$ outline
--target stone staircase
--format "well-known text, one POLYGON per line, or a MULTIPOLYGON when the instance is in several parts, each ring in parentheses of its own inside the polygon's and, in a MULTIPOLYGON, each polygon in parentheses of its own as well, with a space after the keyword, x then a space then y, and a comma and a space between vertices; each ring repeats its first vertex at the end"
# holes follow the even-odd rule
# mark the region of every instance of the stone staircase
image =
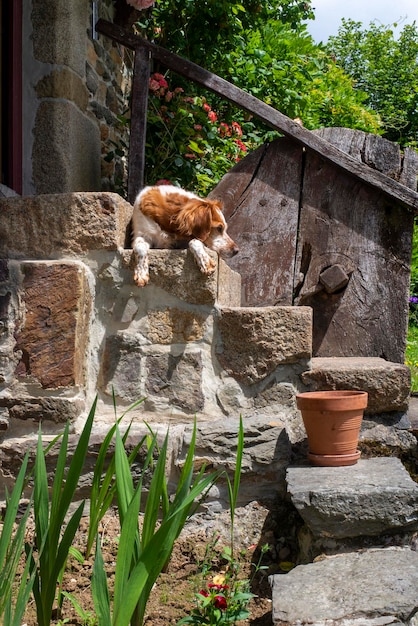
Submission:
POLYGON ((303 464, 289 467, 286 476, 289 497, 304 521, 299 537, 301 563, 286 575, 277 574, 270 577, 273 607, 273 624, 299 626, 310 624, 317 626, 380 626, 390 624, 416 625, 418 606, 418 557, 416 536, 418 528, 418 484, 413 481, 400 460, 393 457, 362 459, 354 466, 337 468, 311 467, 303 464))

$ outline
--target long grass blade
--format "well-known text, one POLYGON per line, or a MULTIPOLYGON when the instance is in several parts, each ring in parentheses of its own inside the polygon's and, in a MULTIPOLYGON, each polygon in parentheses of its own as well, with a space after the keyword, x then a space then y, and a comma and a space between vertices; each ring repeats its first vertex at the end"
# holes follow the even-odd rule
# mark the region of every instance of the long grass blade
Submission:
POLYGON ((97 535, 96 542, 96 549, 91 582, 94 607, 97 614, 99 626, 111 626, 111 619, 110 600, 106 573, 104 568, 104 564, 99 537, 97 535))

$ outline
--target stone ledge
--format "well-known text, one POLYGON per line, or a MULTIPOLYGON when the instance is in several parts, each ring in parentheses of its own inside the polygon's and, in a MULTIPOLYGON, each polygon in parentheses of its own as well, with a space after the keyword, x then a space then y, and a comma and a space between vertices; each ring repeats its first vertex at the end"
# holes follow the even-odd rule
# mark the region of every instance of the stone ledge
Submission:
POLYGON ((79 193, 51 194, 26 197, 0 198, 0 211, 2 216, 0 224, 0 258, 19 259, 25 258, 36 259, 57 259, 67 254, 83 256, 94 250, 114 250, 125 247, 128 226, 132 215, 132 206, 115 193, 81 192, 79 193))
MULTIPOLYGON (((188 303, 200 305, 211 305, 218 304, 222 306, 239 307, 241 300, 241 278, 239 274, 231 269, 215 252, 207 250, 217 265, 217 270, 209 276, 204 275, 198 268, 191 253, 187 250, 171 250, 151 249, 149 253, 149 265, 150 281, 146 287, 138 288, 138 293, 148 293, 152 288, 156 287, 188 303)), ((132 282, 133 286, 133 272, 135 261, 135 256, 132 250, 123 250, 123 265, 132 271, 132 282)))
POLYGON ((394 531, 408 531, 418 529, 418 485, 411 478, 399 459, 392 457, 379 457, 359 461, 356 465, 345 467, 288 467, 287 474, 288 491, 295 507, 314 536, 340 538, 372 536, 394 531))
POLYGON ((348 389, 367 391, 369 395, 366 414, 376 414, 397 411, 406 411, 408 407, 410 390, 410 369, 404 364, 389 362, 381 358, 371 357, 314 357, 311 363, 311 369, 301 375, 302 382, 313 391, 319 390, 348 389))
POLYGON ((272 587, 273 617, 273 626, 302 626, 308 624, 315 626, 383 626, 416 623, 414 618, 410 619, 415 613, 417 605, 416 592, 418 584, 418 553, 409 549, 390 549, 371 550, 361 553, 350 553, 306 565, 300 565, 285 575, 275 575, 268 578, 272 587))

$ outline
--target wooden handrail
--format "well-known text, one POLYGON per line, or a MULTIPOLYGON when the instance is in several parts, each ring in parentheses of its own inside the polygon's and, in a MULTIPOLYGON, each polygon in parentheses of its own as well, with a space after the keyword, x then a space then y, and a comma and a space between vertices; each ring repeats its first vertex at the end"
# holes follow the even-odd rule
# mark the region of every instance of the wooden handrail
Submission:
POLYGON ((366 184, 382 192, 392 200, 398 202, 408 209, 418 214, 418 193, 361 162, 356 160, 349 155, 287 117, 276 109, 259 100, 254 96, 237 87, 231 83, 188 60, 166 50, 119 26, 101 19, 97 22, 96 30, 123 45, 136 51, 142 48, 148 51, 151 57, 157 60, 169 69, 204 87, 257 117, 267 125, 297 142, 305 148, 314 152, 329 162, 366 184))

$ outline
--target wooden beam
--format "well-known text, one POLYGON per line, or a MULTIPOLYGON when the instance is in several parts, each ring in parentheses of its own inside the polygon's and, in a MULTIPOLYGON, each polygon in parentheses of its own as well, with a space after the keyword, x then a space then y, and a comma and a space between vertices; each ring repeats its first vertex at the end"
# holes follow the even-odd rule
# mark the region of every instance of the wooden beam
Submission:
POLYGON ((148 102, 150 67, 150 54, 148 48, 142 47, 136 50, 134 62, 134 69, 131 100, 131 112, 130 133, 128 167, 128 201, 133 203, 137 194, 144 186, 145 153, 147 110, 148 102))
POLYGON ((129 48, 136 50, 142 47, 148 49, 152 56, 168 68, 196 83, 208 89, 254 115, 269 126, 297 142, 366 184, 382 192, 392 200, 400 203, 407 209, 418 213, 418 193, 381 173, 354 159, 325 140, 304 128, 277 110, 229 82, 191 62, 152 43, 131 32, 104 20, 99 20, 96 26, 96 30, 129 48))

